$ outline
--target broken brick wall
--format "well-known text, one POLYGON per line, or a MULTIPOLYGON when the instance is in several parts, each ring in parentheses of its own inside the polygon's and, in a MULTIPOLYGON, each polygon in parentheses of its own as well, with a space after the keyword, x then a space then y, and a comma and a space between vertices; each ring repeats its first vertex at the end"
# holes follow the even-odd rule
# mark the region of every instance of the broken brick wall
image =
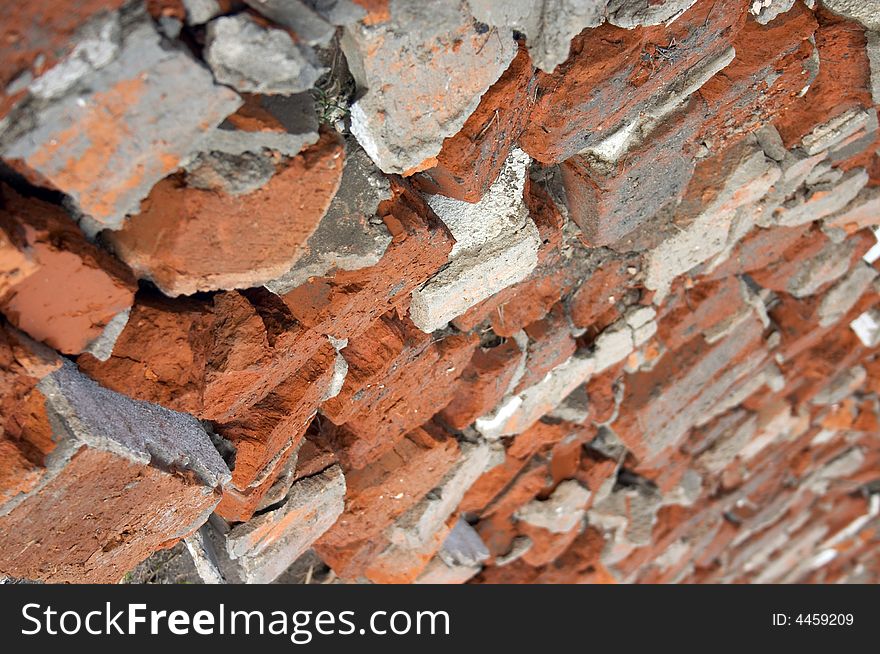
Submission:
POLYGON ((880 151, 880 2, 831 0, 586 0, 562 4, 549 0, 289 0, 93 0, 74 4, 35 0, 0 23, 0 578, 63 582, 193 580, 209 583, 316 582, 430 583, 877 582, 880 577, 880 151), (156 572, 175 556, 178 578, 156 572))

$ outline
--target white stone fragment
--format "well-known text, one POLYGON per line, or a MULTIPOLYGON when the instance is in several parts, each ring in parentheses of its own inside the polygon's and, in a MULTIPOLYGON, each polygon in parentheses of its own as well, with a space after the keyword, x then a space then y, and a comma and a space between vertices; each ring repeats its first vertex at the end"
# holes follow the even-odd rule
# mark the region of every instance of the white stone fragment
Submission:
POLYGON ((415 325, 427 333, 441 328, 471 307, 501 290, 526 278, 537 264, 537 253, 541 243, 540 235, 524 204, 523 191, 530 158, 519 149, 513 149, 498 178, 480 202, 473 204, 437 195, 427 196, 428 203, 450 230, 457 241, 450 254, 448 265, 412 294, 410 315, 415 325))
POLYGON ((567 533, 580 523, 584 516, 585 506, 591 495, 590 491, 583 487, 577 481, 570 480, 561 482, 546 501, 533 500, 515 512, 515 518, 531 525, 545 529, 553 533, 567 533))
POLYGON ((869 309, 861 314, 855 319, 851 321, 850 326, 859 338, 862 343, 867 347, 876 347, 880 342, 880 310, 876 309, 869 309))
POLYGON ((854 108, 814 128, 812 132, 802 139, 802 146, 807 155, 815 155, 832 147, 866 126, 869 119, 869 113, 862 109, 854 108))

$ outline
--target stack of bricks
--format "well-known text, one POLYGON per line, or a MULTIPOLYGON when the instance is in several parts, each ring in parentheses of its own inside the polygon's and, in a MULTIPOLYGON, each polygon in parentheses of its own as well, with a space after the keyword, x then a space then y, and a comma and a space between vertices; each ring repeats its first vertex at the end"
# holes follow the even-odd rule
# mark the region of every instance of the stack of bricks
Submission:
POLYGON ((307 561, 328 571, 323 579, 357 583, 880 582, 880 144, 880 2, 836 0, 431 0, 250 1, 222 0, 32 0, 0 26, 0 578, 58 582, 117 582, 144 561, 177 547, 206 583, 269 583, 307 561))

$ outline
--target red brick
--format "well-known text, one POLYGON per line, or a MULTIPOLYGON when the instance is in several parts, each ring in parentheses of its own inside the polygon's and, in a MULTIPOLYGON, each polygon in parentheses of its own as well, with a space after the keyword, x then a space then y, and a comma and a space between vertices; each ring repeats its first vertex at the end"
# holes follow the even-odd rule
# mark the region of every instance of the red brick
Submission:
POLYGON ((109 360, 104 363, 85 353, 78 362, 84 371, 105 386, 136 398, 154 402, 210 420, 228 421, 266 397, 276 386, 298 369, 326 342, 326 338, 304 328, 294 320, 282 302, 268 292, 254 290, 244 294, 237 292, 221 293, 208 300, 198 299, 173 300, 142 292, 109 360))
POLYGON ((378 213, 388 227, 393 239, 381 260, 374 266, 355 271, 340 271, 331 277, 315 278, 286 294, 283 299, 297 319, 317 331, 342 339, 359 335, 378 317, 393 308, 403 310, 407 309, 411 291, 420 286, 444 265, 455 241, 450 232, 423 200, 404 181, 392 179, 393 198, 380 204, 378 213))
POLYGON ((6 186, 0 186, 0 271, 10 271, 0 275, 0 308, 10 321, 37 340, 43 341, 66 354, 78 354, 100 335, 107 324, 115 315, 129 308, 133 301, 135 286, 131 273, 111 256, 88 241, 76 225, 61 208, 36 198, 25 198, 6 186))
POLYGON ((521 48, 508 69, 482 97, 479 105, 456 135, 445 139, 435 166, 417 175, 413 181, 422 192, 433 194, 440 194, 469 202, 477 202, 497 178, 510 150, 517 141, 526 123, 534 96, 536 83, 532 64, 525 48, 521 48))

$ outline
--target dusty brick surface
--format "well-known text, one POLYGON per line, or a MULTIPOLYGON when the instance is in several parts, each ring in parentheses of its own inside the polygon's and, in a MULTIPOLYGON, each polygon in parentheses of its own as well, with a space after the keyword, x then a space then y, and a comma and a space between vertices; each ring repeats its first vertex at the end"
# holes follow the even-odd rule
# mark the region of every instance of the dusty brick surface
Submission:
POLYGON ((874 583, 880 580, 880 162, 878 23, 869 3, 715 0, 532 2, 365 0, 331 3, 86 1, 70 6, 39 0, 19 7, 0 32, 0 579, 115 583, 135 569, 168 581, 160 563, 179 551, 187 580, 220 583, 874 583))

